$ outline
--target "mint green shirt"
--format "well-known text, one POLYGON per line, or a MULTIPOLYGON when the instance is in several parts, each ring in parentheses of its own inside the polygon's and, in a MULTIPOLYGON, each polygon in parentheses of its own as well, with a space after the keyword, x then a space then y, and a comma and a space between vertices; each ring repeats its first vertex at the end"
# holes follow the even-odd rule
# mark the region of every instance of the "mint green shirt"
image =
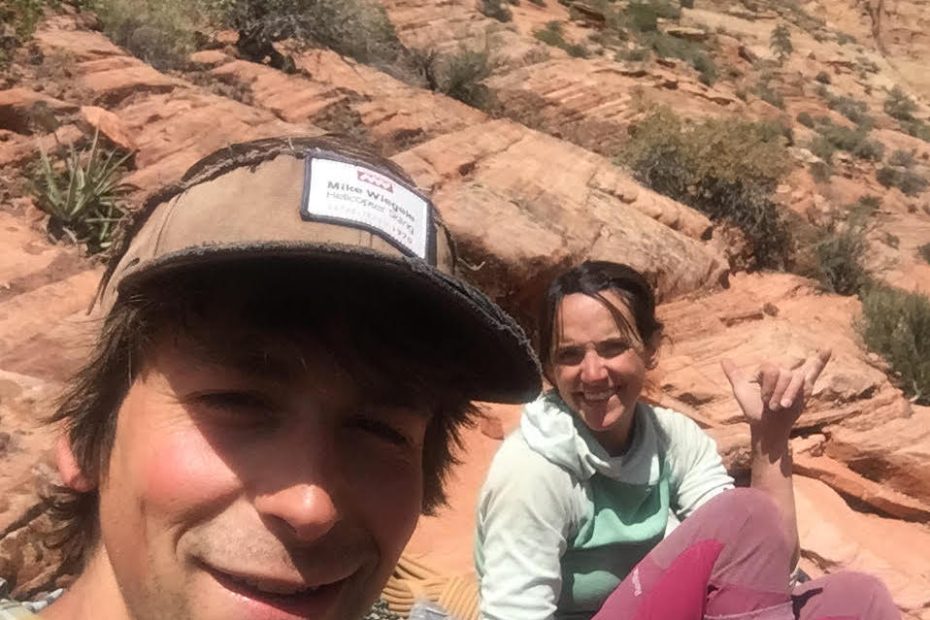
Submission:
POLYGON ((577 620, 590 618, 633 567, 665 536, 668 529, 718 493, 733 486, 733 479, 726 473, 713 441, 691 419, 670 410, 638 404, 631 447, 621 457, 611 457, 553 391, 526 405, 519 429, 505 440, 494 459, 479 499, 476 545, 476 567, 480 582, 482 620, 577 620))

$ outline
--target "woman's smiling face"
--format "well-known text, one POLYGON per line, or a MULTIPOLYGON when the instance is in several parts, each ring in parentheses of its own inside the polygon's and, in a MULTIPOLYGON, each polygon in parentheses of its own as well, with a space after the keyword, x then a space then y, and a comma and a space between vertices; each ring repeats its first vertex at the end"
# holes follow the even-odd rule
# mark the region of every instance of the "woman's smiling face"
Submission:
POLYGON ((606 289, 601 294, 603 300, 580 293, 569 294, 562 298, 558 306, 553 337, 554 345, 549 373, 562 399, 585 423, 610 453, 618 454, 624 451, 632 423, 636 403, 643 387, 645 375, 652 352, 636 332, 633 314, 625 300, 617 293, 606 289), (619 314, 626 318, 624 326, 614 315, 619 314))

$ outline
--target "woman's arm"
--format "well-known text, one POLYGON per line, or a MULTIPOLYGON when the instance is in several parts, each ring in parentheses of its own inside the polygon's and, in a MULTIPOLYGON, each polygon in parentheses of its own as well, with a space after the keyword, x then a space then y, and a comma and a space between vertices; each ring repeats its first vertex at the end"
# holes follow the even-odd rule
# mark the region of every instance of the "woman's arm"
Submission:
POLYGON ((739 369, 731 360, 723 360, 722 366, 740 406, 750 426, 751 440, 751 486, 768 494, 780 509, 786 534, 795 549, 794 562, 798 559, 800 551, 792 476, 792 457, 789 444, 791 429, 804 409, 807 399, 812 394, 815 383, 831 356, 831 351, 821 351, 791 370, 766 362, 752 376, 739 369))
POLYGON ((556 610, 562 586, 561 557, 567 548, 571 516, 571 482, 566 472, 537 454, 505 445, 495 458, 479 500, 476 542, 476 565, 480 589, 480 616, 482 620, 551 620, 556 610))

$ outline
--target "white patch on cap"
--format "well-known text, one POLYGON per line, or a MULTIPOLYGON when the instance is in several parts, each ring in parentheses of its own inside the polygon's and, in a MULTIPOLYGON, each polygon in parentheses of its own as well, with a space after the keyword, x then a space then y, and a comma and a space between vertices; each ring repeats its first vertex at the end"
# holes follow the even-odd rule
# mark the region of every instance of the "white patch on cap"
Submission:
POLYGON ((304 212, 312 217, 335 221, 371 230, 389 239, 422 259, 427 259, 430 220, 429 205, 427 201, 396 181, 364 167, 339 161, 314 157, 311 162, 310 185, 306 202, 303 206, 304 212))

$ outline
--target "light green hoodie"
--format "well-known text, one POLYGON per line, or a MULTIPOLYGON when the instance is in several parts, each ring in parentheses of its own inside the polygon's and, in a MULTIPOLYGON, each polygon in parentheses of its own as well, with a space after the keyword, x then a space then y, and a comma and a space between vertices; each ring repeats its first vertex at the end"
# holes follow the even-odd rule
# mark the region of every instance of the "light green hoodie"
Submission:
POLYGON ((623 456, 611 457, 553 391, 525 406, 520 427, 504 441, 493 461, 479 500, 476 545, 476 566, 480 581, 482 620, 573 620, 590 618, 641 558, 665 537, 668 528, 689 515, 716 494, 734 485, 724 468, 713 441, 689 418, 670 410, 638 403, 631 446, 623 456))

